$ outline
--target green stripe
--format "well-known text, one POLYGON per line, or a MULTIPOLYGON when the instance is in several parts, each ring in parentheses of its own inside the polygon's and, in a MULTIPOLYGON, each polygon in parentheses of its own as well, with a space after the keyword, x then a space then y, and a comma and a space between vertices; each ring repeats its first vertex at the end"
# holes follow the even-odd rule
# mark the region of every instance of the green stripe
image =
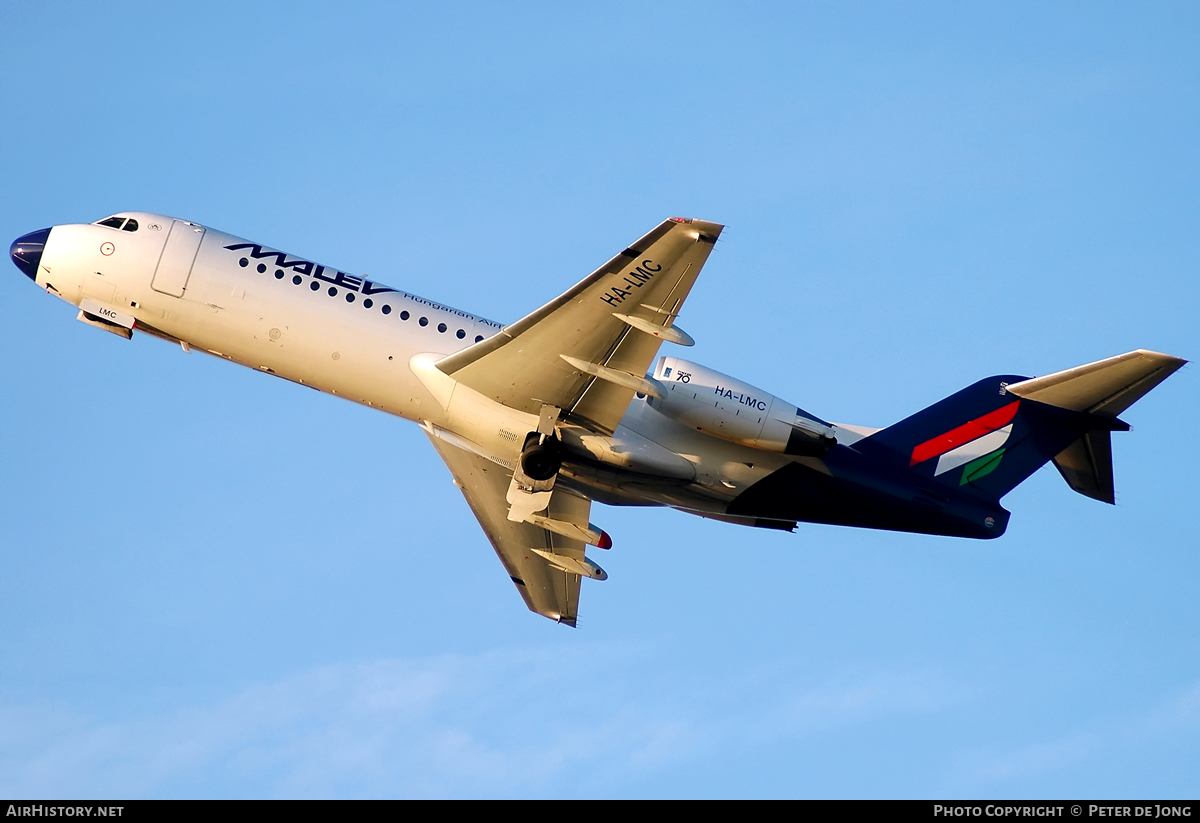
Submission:
POLYGON ((996 452, 983 456, 972 461, 965 466, 959 486, 973 482, 993 472, 999 465, 1005 449, 1001 448, 996 452))

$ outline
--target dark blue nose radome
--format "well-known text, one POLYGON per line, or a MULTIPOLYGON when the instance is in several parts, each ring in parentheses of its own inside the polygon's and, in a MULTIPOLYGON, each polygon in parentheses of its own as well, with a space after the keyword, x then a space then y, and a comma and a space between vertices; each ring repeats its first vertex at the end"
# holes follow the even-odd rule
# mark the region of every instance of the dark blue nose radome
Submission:
POLYGON ((10 255, 15 265, 27 276, 32 280, 36 280, 37 270, 51 229, 47 228, 21 236, 11 244, 10 255))

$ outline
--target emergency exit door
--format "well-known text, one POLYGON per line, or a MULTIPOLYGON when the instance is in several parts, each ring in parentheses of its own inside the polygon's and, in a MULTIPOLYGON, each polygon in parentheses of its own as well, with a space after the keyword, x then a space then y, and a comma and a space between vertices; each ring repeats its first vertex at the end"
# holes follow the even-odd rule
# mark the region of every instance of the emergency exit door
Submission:
POLYGON ((152 281, 152 288, 162 293, 178 297, 182 296, 188 281, 194 261, 204 235, 204 228, 187 222, 175 220, 172 225, 152 281))

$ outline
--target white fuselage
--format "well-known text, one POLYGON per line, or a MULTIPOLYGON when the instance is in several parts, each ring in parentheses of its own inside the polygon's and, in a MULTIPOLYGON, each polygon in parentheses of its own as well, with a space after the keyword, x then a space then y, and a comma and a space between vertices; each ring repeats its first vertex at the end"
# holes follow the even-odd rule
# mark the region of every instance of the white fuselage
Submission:
MULTIPOLYGON (((537 418, 494 402, 433 369, 432 362, 501 331, 500 324, 218 231, 162 215, 127 212, 139 227, 133 232, 96 224, 61 225, 53 228, 37 271, 36 283, 95 317, 116 317, 117 321, 183 345, 420 423, 431 436, 442 436, 510 468, 518 458, 524 434, 537 426, 537 418)), ((612 503, 664 505, 719 515, 729 500, 793 458, 727 441, 662 415, 639 396, 611 437, 565 427, 564 444, 582 459, 564 469, 573 482, 586 487, 595 498, 612 503)), ((820 460, 804 459, 818 469, 820 460)))

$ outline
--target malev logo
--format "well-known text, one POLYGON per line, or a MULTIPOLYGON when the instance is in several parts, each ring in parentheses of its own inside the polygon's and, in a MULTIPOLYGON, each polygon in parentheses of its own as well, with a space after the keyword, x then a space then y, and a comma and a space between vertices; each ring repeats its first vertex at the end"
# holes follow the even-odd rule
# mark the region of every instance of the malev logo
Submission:
POLYGON ((998 467, 1005 451, 1004 446, 1011 435, 1013 428, 1012 422, 1020 404, 1018 400, 918 445, 913 450, 909 466, 937 458, 934 475, 938 476, 965 465, 959 485, 965 485, 989 474, 998 467))

